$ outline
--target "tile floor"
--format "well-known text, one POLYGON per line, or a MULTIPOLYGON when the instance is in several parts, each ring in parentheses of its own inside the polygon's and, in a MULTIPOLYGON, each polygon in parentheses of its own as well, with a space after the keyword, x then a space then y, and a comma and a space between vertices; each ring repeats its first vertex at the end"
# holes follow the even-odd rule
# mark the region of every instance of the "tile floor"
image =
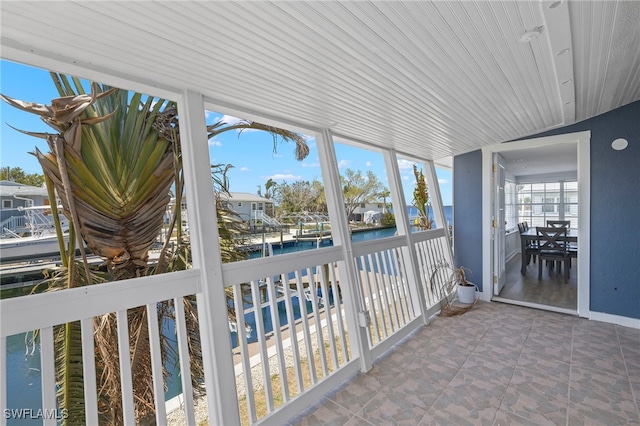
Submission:
POLYGON ((608 425, 640 425, 640 330, 565 315, 506 304, 481 302, 471 310, 460 316, 447 318, 436 317, 429 326, 419 328, 375 362, 372 370, 366 374, 359 374, 291 421, 289 425, 608 425))

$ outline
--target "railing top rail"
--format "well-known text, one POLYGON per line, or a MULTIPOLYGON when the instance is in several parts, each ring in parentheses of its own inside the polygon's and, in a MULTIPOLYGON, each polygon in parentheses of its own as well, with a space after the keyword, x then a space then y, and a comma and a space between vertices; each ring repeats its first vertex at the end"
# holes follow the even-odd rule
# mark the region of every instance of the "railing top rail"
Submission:
POLYGON ((146 277, 112 282, 1 300, 0 305, 0 317, 2 321, 1 338, 24 332, 92 317, 183 296, 195 294, 201 291, 200 270, 189 270, 146 277))
MULTIPOLYGON (((354 256, 360 256, 388 249, 397 248, 406 245, 406 236, 394 236, 385 238, 355 243, 353 245, 354 256)), ((440 228, 427 231, 414 233, 410 234, 410 241, 414 244, 447 236, 446 235, 446 230, 440 228)))
POLYGON ((431 230, 412 233, 410 236, 412 243, 414 244, 442 237, 448 237, 448 233, 447 228, 437 228, 431 230))
POLYGON ((406 236, 394 236, 385 238, 354 243, 352 246, 354 256, 360 256, 385 250, 402 247, 406 245, 406 236))
POLYGON ((235 285, 266 277, 278 275, 284 272, 290 272, 302 269, 308 267, 313 267, 330 263, 342 260, 342 251, 341 247, 327 247, 316 250, 309 250, 280 255, 231 263, 223 265, 224 282, 224 286, 235 285))

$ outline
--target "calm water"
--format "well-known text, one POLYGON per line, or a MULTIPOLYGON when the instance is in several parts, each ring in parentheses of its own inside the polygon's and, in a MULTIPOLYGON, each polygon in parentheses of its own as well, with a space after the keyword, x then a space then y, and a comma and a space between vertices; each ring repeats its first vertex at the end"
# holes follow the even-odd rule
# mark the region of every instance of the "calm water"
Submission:
MULTIPOLYGON (((40 344, 34 346, 29 344, 25 341, 25 334, 12 336, 7 338, 7 387, 10 391, 7 396, 7 407, 17 409, 23 408, 36 410, 42 408, 40 373, 40 344)), ((362 232, 352 233, 352 242, 358 242, 389 237, 395 234, 397 228, 387 228, 362 232)), ((274 245, 274 255, 278 255, 317 248, 317 242, 285 243, 284 248, 279 245, 274 245)), ((169 399, 181 393, 180 378, 176 372, 168 384, 168 389, 164 396, 169 399)), ((273 328, 270 309, 267 307, 262 308, 263 321, 266 333, 270 332, 273 328)), ((249 337, 249 343, 257 341, 255 321, 255 313, 250 313, 245 316, 245 321, 254 329, 249 337)), ((41 420, 33 419, 23 419, 21 420, 9 420, 8 424, 22 425, 41 424, 41 420)), ((300 317, 300 300, 295 296, 292 301, 296 320, 300 317)), ((167 336, 175 336, 173 323, 164 324, 163 331, 167 336)), ((281 325, 286 325, 288 321, 283 307, 279 312, 279 320, 281 325)), ((230 332, 233 347, 237 346, 236 332, 230 332)), ((307 305, 307 312, 313 312, 312 302, 304 301, 307 305)), ((325 239, 322 243, 322 247, 332 246, 332 242, 325 239)), ((251 257, 261 257, 261 252, 254 252, 251 257)), ((333 303, 331 296, 328 303, 333 303)), ((281 306, 285 302, 279 302, 281 306)))
MULTIPOLYGON (((444 211, 446 220, 448 225, 453 225, 452 206, 443 206, 444 211)), ((418 216, 418 212, 416 206, 407 206, 407 211, 410 218, 418 216)), ((429 217, 433 218, 434 216, 433 211, 431 207, 429 207, 428 210, 429 217)))

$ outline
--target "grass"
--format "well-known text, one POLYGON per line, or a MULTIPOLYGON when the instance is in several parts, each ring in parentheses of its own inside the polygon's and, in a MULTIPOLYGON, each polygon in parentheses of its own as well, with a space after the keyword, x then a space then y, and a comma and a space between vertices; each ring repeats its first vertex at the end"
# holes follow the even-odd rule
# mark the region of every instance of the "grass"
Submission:
MULTIPOLYGON (((342 347, 338 338, 336 338, 335 343, 338 359, 337 365, 333 365, 331 355, 331 346, 326 341, 323 348, 327 362, 327 368, 330 373, 338 369, 339 365, 343 365, 346 361, 343 356, 342 347)), ((255 409, 257 420, 268 414, 268 405, 264 389, 254 390, 254 399, 255 409)), ((271 377, 271 388, 273 391, 274 409, 284 404, 284 399, 282 389, 282 376, 274 373, 271 377)), ((295 370, 293 366, 286 369, 286 376, 289 392, 289 398, 292 399, 302 392, 298 388, 295 370)), ((313 384, 309 365, 309 359, 306 357, 299 362, 302 375, 303 391, 310 388, 313 384)), ((239 398, 241 425, 249 425, 253 422, 249 418, 246 395, 239 398)), ((323 376, 322 360, 320 350, 316 349, 313 356, 316 381, 322 380, 323 376)))

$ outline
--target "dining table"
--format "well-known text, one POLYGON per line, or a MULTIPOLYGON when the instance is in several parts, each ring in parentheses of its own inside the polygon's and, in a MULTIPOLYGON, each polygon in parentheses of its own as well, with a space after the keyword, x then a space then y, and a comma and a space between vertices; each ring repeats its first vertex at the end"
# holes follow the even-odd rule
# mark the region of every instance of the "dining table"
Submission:
MULTIPOLYGON (((536 241, 537 237, 536 227, 532 227, 525 231, 520 234, 521 238, 521 272, 524 276, 526 272, 527 261, 526 248, 531 242, 536 241)), ((577 243, 578 235, 578 229, 574 228, 568 228, 566 238, 560 237, 560 240, 566 241, 570 243, 577 243)))

